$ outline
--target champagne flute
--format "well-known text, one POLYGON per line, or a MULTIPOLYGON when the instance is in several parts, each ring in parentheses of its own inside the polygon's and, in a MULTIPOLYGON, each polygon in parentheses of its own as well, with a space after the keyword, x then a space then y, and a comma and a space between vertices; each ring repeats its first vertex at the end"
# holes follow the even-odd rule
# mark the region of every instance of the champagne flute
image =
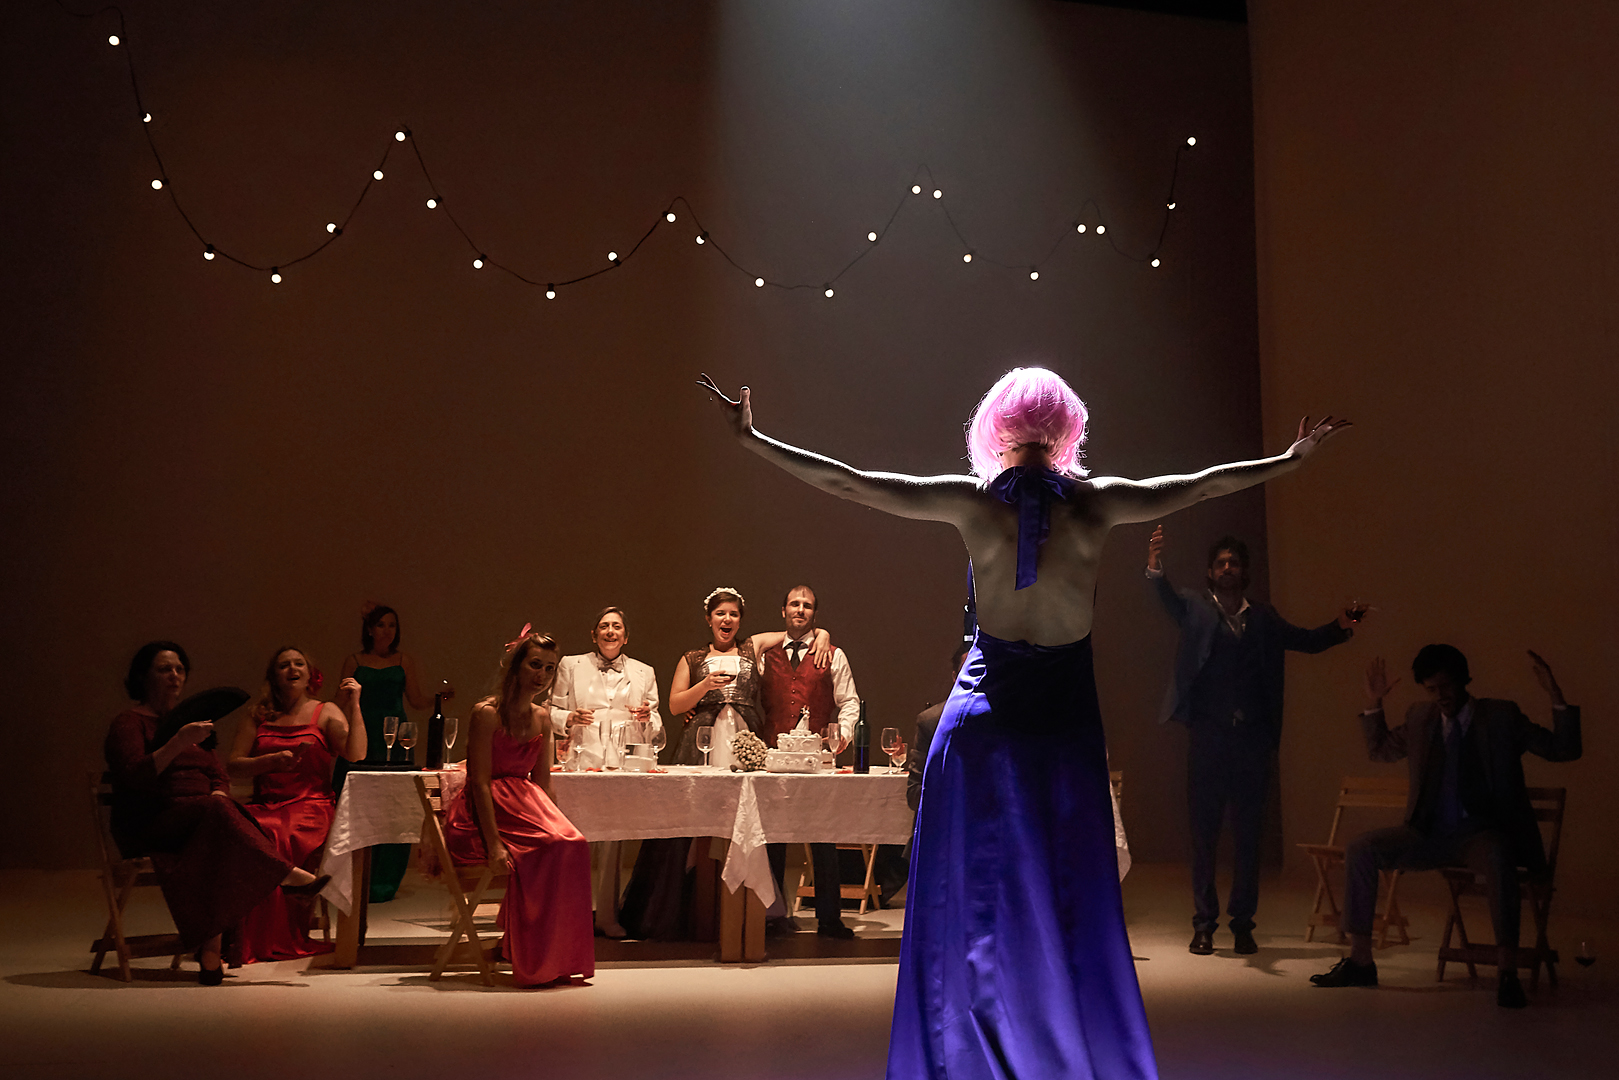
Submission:
POLYGON ((452 717, 445 717, 444 738, 445 756, 447 761, 451 749, 456 741, 458 730, 458 718, 452 717))
POLYGON ((713 726, 700 726, 696 733, 696 748, 704 754, 704 766, 707 767, 710 753, 713 745, 713 726))
POLYGON ((891 773, 898 771, 893 757, 902 744, 897 728, 888 727, 883 729, 881 735, 880 746, 889 758, 891 763, 890 767, 891 773))
POLYGON ((587 729, 584 724, 569 726, 568 736, 567 760, 565 764, 566 771, 577 772, 581 769, 583 752, 582 745, 584 734, 587 729))
POLYGON ((400 720, 398 716, 385 716, 382 723, 383 739, 386 747, 385 762, 391 762, 391 752, 395 743, 400 720))
POLYGON ((414 757, 412 752, 417 740, 417 732, 416 723, 409 721, 402 721, 398 729, 398 744, 407 751, 407 760, 413 762, 414 757))

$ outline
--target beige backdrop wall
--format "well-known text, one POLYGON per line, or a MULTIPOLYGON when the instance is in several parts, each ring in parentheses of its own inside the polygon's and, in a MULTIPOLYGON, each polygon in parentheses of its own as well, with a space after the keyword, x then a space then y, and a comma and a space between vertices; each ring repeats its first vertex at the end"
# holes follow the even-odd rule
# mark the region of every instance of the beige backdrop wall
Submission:
POLYGON ((1619 750, 1611 732, 1619 697, 1612 560, 1619 534, 1613 405, 1619 398, 1619 220, 1610 191, 1619 156, 1619 7, 1606 2, 1298 4, 1251 2, 1264 404, 1269 425, 1309 409, 1342 411, 1358 423, 1313 483, 1276 486, 1268 503, 1273 587, 1284 607, 1363 593, 1381 609, 1353 647, 1291 670, 1284 761, 1284 817, 1291 841, 1323 834, 1338 777, 1396 768, 1367 765, 1356 723, 1362 662, 1383 653, 1407 676, 1392 705, 1413 701, 1408 662, 1424 642, 1451 641, 1470 656, 1478 695, 1516 698, 1535 720, 1550 722, 1546 699, 1530 675, 1527 647, 1550 659, 1570 699, 1585 706, 1585 758, 1559 766, 1526 757, 1529 782, 1571 787, 1560 904, 1609 913, 1619 901, 1610 834, 1619 814, 1619 750))
MULTIPOLYGON (((1094 407, 1092 466, 1130 476, 1186 469, 1285 445, 1288 423, 1260 430, 1252 241, 1251 108, 1243 28, 1047 2, 447 5, 425 3, 162 5, 125 5, 173 187, 209 241, 270 264, 323 240, 400 124, 411 125, 447 204, 491 255, 545 281, 593 270, 630 246, 675 194, 687 195, 735 259, 767 276, 818 284, 863 247, 925 162, 946 200, 918 199, 828 301, 816 292, 757 289, 703 245, 685 212, 621 269, 551 300, 473 261, 404 153, 327 254, 286 270, 283 284, 203 256, 153 179, 110 26, 31 6, 0 44, 6 101, 0 204, 8 240, 0 281, 7 331, 1 647, 17 675, 8 717, 12 792, 31 812, 2 832, 5 865, 85 865, 91 853, 78 779, 95 762, 129 654, 146 638, 174 637, 193 650, 193 685, 257 685, 271 649, 297 642, 331 674, 358 644, 358 605, 369 597, 399 608, 405 648, 470 697, 486 689, 502 644, 530 620, 582 651, 591 614, 608 601, 630 610, 631 649, 668 679, 679 653, 704 641, 700 599, 721 583, 747 594, 750 628, 777 626, 781 591, 813 581, 878 725, 902 725, 943 692, 967 581, 963 548, 948 528, 891 520, 800 486, 729 443, 693 377, 752 383, 761 429, 867 465, 936 472, 961 468, 961 424, 980 392, 1010 364, 1041 361, 1066 373, 1094 407), (1154 244, 1175 144, 1196 134, 1160 271, 1120 257, 1090 232, 1043 265, 1041 279, 961 260, 943 205, 984 257, 1034 263, 1095 197, 1119 246, 1139 254, 1154 244)), ((1128 822, 1138 858, 1183 856, 1181 733, 1152 723, 1174 640, 1140 578, 1146 527, 1114 538, 1100 585, 1097 651, 1115 764, 1129 774, 1128 822)), ((1208 538, 1230 528, 1263 543, 1263 496, 1256 491, 1178 517, 1172 568, 1191 577, 1208 538)))

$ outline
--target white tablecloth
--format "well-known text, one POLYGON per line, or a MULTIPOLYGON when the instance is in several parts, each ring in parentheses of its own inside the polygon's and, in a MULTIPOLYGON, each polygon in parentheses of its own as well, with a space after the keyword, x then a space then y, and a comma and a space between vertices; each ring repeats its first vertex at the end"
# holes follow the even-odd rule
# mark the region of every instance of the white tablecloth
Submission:
POLYGON ((906 778, 903 774, 795 774, 739 773, 678 766, 665 773, 553 773, 551 790, 557 805, 590 841, 713 835, 730 841, 721 875, 731 891, 746 885, 768 907, 776 896, 764 844, 788 842, 881 843, 903 844, 910 839, 914 818, 905 798, 906 778))
POLYGON ((322 895, 347 915, 355 911, 352 855, 356 850, 379 844, 416 843, 420 840, 424 818, 414 779, 420 772, 373 772, 355 771, 348 774, 334 816, 321 866, 321 872, 333 876, 322 895))

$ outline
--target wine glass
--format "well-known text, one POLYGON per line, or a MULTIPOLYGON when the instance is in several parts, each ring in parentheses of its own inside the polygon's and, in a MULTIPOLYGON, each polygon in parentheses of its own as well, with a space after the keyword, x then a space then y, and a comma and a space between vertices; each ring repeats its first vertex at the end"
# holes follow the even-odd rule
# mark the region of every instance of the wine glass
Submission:
POLYGON ((832 754, 834 759, 845 749, 847 744, 843 736, 843 732, 840 724, 834 723, 826 726, 823 733, 827 748, 832 754))
POLYGON ((388 716, 383 718, 382 726, 383 738, 386 748, 385 762, 391 762, 391 752, 395 742, 400 721, 398 716, 388 716))
POLYGON ((897 763, 894 759, 895 755, 903 744, 900 739, 899 731, 895 728, 890 727, 882 729, 880 745, 886 755, 890 758, 891 766, 891 772, 897 771, 897 763))
POLYGON ((889 756, 892 764, 897 772, 903 772, 903 768, 908 758, 908 745, 902 742, 898 746, 896 750, 889 752, 889 756))
POLYGON ((1582 967, 1588 968, 1594 964, 1597 958, 1595 952, 1587 941, 1582 941, 1578 952, 1575 957, 1576 962, 1582 967))
POLYGON ((458 731, 458 719, 454 717, 446 717, 444 724, 444 744, 446 760, 456 740, 458 731))
POLYGON ((700 726, 696 733, 696 748, 704 754, 704 765, 706 768, 713 743, 713 726, 700 726))
POLYGON ((417 728, 415 723, 410 721, 402 721, 398 729, 398 744, 407 751, 407 760, 414 761, 412 752, 417 740, 417 728))
POLYGON ((567 771, 574 772, 580 771, 583 760, 583 752, 582 745, 584 734, 587 729, 585 725, 580 724, 571 726, 568 730, 567 760, 564 764, 567 771))
POLYGON ((653 752, 654 760, 658 759, 667 743, 667 736, 663 727, 660 723, 653 730, 648 743, 653 752))

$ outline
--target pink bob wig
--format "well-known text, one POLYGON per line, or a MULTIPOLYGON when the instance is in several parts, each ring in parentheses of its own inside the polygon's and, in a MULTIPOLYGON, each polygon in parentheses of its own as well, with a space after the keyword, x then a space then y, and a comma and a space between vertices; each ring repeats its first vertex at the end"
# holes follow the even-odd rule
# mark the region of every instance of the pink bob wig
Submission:
POLYGON ((967 445, 974 474, 986 483, 1001 472, 1000 453, 1006 449, 1036 443, 1048 449, 1054 469, 1070 476, 1085 476, 1088 471, 1082 466, 1080 448, 1085 443, 1088 411, 1084 402, 1060 376, 1042 367, 1019 367, 1008 372, 982 397, 967 426, 967 445))

